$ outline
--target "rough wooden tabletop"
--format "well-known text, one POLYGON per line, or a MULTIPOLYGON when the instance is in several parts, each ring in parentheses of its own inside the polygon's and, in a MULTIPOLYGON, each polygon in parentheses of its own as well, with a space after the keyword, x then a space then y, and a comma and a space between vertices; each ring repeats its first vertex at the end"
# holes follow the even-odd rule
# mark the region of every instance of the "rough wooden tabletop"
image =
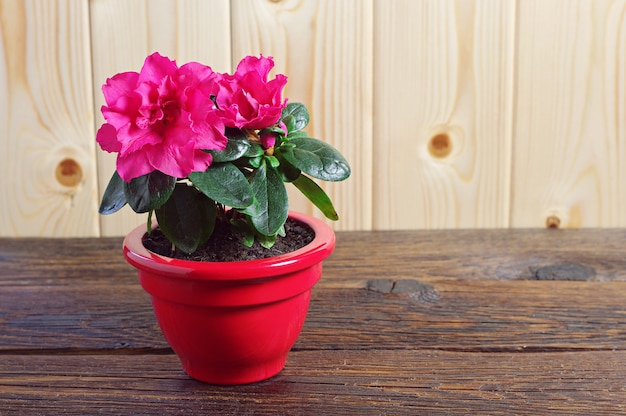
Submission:
POLYGON ((338 233, 337 250, 325 263, 323 280, 314 288, 310 311, 301 336, 293 349, 283 372, 268 381, 245 386, 219 387, 197 382, 187 377, 161 335, 153 315, 148 295, 138 285, 135 272, 121 257, 121 239, 0 239, 0 415, 152 415, 156 414, 239 415, 446 415, 451 414, 528 415, 559 414, 609 415, 626 414, 626 230, 606 230, 512 230, 349 232, 338 233))

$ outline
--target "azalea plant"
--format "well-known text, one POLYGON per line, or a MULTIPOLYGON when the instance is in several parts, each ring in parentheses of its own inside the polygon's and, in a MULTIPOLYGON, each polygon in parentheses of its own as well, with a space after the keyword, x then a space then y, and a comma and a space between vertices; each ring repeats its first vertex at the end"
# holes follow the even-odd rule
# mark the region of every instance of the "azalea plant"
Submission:
POLYGON ((350 176, 350 168, 344 157, 329 144, 311 137, 303 130, 309 122, 309 113, 304 105, 282 98, 287 76, 280 74, 268 79, 274 65, 273 58, 248 56, 241 60, 233 74, 215 72, 208 66, 195 62, 187 63, 179 67, 174 60, 155 53, 147 57, 140 72, 123 72, 108 79, 102 89, 106 103, 101 110, 106 121, 98 130, 96 140, 104 151, 117 153, 116 168, 104 193, 99 210, 100 214, 112 214, 127 204, 137 213, 148 213, 148 233, 152 228, 152 218, 155 214, 160 229, 173 245, 186 253, 192 253, 210 237, 217 221, 228 221, 231 226, 243 231, 243 244, 250 246, 256 239, 265 247, 272 247, 278 235, 284 235, 284 225, 288 216, 288 199, 285 183, 293 183, 328 219, 337 220, 338 216, 329 197, 312 178, 328 181, 342 181, 350 176))

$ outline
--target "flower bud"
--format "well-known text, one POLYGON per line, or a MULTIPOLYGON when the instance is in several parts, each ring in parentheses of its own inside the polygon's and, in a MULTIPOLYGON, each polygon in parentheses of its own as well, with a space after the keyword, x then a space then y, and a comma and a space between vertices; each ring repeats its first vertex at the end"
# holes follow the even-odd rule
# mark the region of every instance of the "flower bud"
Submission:
POLYGON ((261 145, 263 149, 267 149, 271 148, 275 145, 276 141, 276 134, 271 132, 265 132, 260 135, 260 139, 261 145))

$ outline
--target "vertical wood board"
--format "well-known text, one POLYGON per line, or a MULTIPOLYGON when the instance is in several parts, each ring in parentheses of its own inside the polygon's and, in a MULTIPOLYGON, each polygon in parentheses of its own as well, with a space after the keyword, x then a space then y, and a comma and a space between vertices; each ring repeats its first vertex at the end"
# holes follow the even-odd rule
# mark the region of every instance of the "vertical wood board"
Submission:
POLYGON ((490 0, 464 1, 413 1, 375 2, 375 22, 374 139, 374 226, 378 229, 403 228, 463 228, 508 226, 510 158, 512 119, 515 1, 490 0))
POLYGON ((91 92, 88 8, 87 1, 0 0, 0 152, 2 159, 0 166, 0 187, 2 194, 0 201, 0 236, 98 236, 98 224, 96 210, 96 168, 94 160, 92 96, 91 92))
POLYGON ((626 49, 626 1, 566 0, 548 2, 537 0, 520 2, 519 13, 516 118, 512 206, 512 227, 543 227, 547 222, 564 227, 601 227, 626 225, 624 190, 626 167, 623 162, 626 155, 625 105, 626 49))

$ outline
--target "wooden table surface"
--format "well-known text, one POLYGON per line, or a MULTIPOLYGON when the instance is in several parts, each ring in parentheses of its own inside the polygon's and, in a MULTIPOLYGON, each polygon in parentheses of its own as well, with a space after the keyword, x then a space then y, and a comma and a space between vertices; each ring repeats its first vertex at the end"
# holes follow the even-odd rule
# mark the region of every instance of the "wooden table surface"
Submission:
POLYGON ((626 230, 518 230, 338 232, 336 250, 325 263, 322 281, 314 288, 310 311, 301 336, 291 352, 285 370, 268 381, 245 386, 221 387, 200 383, 187 377, 158 329, 147 294, 139 286, 135 272, 121 257, 121 239, 0 239, 0 415, 155 415, 184 414, 211 415, 418 415, 422 414, 539 415, 549 414, 626 415, 626 230))

